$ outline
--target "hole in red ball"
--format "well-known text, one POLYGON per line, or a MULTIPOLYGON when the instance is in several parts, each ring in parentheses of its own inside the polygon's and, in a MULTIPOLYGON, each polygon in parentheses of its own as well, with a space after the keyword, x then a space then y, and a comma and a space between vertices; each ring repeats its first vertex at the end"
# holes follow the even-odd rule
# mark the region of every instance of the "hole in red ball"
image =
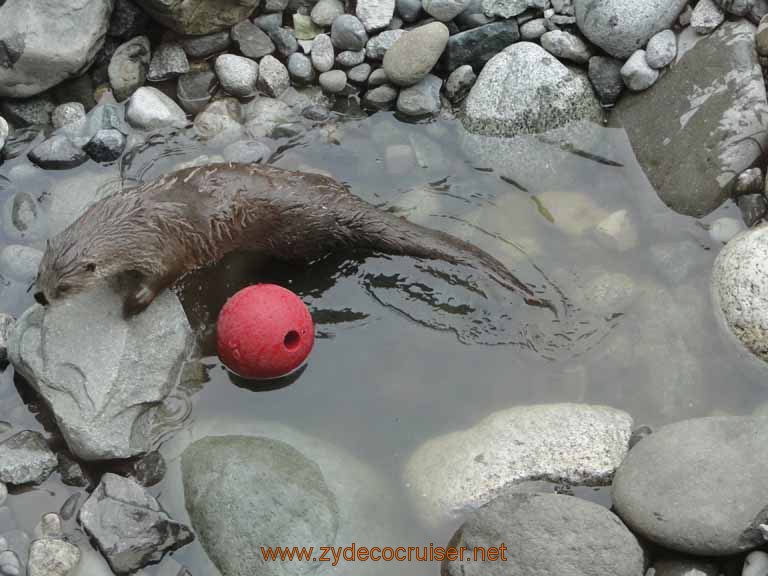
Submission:
POLYGON ((298 332, 293 330, 287 333, 284 338, 284 344, 287 349, 292 350, 298 347, 300 340, 300 336, 298 332))

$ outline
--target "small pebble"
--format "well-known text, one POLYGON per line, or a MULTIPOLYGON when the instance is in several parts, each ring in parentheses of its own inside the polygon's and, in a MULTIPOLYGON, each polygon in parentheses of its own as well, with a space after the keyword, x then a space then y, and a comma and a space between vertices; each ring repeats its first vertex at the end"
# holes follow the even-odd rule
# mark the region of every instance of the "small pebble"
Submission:
POLYGON ((344 3, 339 0, 320 0, 313 8, 310 15, 313 22, 319 26, 324 27, 330 27, 335 19, 339 16, 345 13, 344 3))
POLYGON ((246 20, 232 27, 231 32, 232 40, 244 56, 257 60, 267 55, 272 54, 275 50, 275 46, 270 36, 255 24, 246 20))
POLYGON ((79 504, 81 493, 77 492, 68 497, 67 499, 61 507, 60 511, 60 515, 63 520, 67 521, 73 518, 79 508, 79 504))
POLYGON ((414 22, 422 15, 422 0, 396 0, 396 10, 400 17, 406 22, 414 22))
POLYGON ((370 64, 366 63, 361 63, 348 71, 348 77, 350 81, 354 83, 361 84, 365 83, 368 79, 371 72, 371 68, 370 64))
POLYGON ((709 228, 709 233, 710 237, 713 241, 725 244, 738 234, 745 229, 744 223, 734 218, 726 217, 721 217, 714 221, 709 228))
POLYGON ((472 66, 467 64, 459 67, 451 73, 446 82, 445 90, 447 96, 451 102, 456 103, 462 100, 467 95, 474 84, 477 77, 473 70, 472 66))
POLYGON ((320 34, 313 41, 311 53, 311 60, 315 69, 319 72, 326 72, 332 69, 335 61, 334 48, 330 36, 324 34, 320 34))
POLYGON ((537 40, 543 36, 547 31, 546 22, 544 18, 539 18, 528 21, 519 28, 522 41, 530 41, 537 40))
POLYGON ((764 188, 764 184, 763 173, 761 169, 756 167, 745 170, 738 175, 734 184, 733 196, 736 197, 749 194, 760 194, 764 188))
POLYGON ((145 36, 138 36, 126 42, 118 47, 110 59, 108 67, 108 76, 114 98, 119 102, 125 100, 144 84, 148 67, 150 63, 151 50, 149 39, 145 36))
POLYGON ((126 138, 124 134, 117 130, 113 129, 104 129, 99 131, 84 145, 83 149, 95 162, 111 162, 119 159, 126 147, 126 138))
POLYGON ((284 27, 280 27, 272 30, 268 33, 275 45, 277 51, 283 58, 287 58, 292 54, 298 51, 299 47, 298 42, 292 30, 284 27))
POLYGON ((331 39, 334 46, 340 50, 352 50, 356 51, 364 48, 368 40, 368 35, 361 21, 356 17, 350 14, 343 14, 335 19, 331 28, 331 39))
POLYGON ((646 61, 651 68, 658 69, 664 68, 673 62, 677 54, 676 36, 673 31, 668 29, 660 32, 653 36, 649 41, 646 48, 646 61))
POLYGON ((318 34, 322 33, 322 28, 315 25, 310 16, 297 13, 293 15, 293 26, 295 38, 298 40, 312 40, 318 34))
POLYGON ((713 0, 699 0, 690 17, 690 25, 698 34, 705 35, 714 31, 725 19, 725 14, 718 4, 713 0))
POLYGON ((6 550, 0 553, 0 575, 5 576, 19 576, 21 573, 21 567, 19 559, 15 552, 10 550, 6 550))
POLYGON ((51 118, 54 129, 61 129, 67 127, 79 130, 84 126, 86 117, 85 107, 80 102, 69 102, 56 107, 53 112, 51 118))
POLYGON ((190 68, 186 53, 180 44, 174 43, 161 43, 152 55, 147 78, 149 81, 156 82, 162 81, 177 77, 182 74, 189 72, 190 68))
POLYGON ((746 556, 742 572, 742 576, 768 576, 768 553, 761 551, 753 551, 746 556))
POLYGON ((287 69, 279 60, 269 55, 263 58, 259 64, 259 77, 257 83, 257 88, 270 96, 276 98, 280 96, 284 91, 290 87, 290 77, 287 69))
POLYGON ((340 66, 347 68, 350 68, 358 65, 364 62, 366 54, 365 50, 361 50, 357 51, 346 51, 339 53, 336 57, 336 63, 340 66))
POLYGON ((319 83, 325 92, 332 94, 339 93, 345 89, 347 82, 347 76, 345 72, 341 70, 333 70, 320 74, 319 83))
POLYGON ((282 26, 283 15, 279 13, 274 13, 270 14, 264 14, 254 19, 253 22, 262 30, 267 33, 268 33, 282 26))
POLYGON ((66 134, 55 134, 38 145, 29 152, 28 157, 33 163, 42 168, 58 170, 74 168, 84 163, 88 158, 87 154, 78 146, 74 144, 66 134))
POLYGON ((297 84, 309 84, 314 80, 315 72, 310 58, 303 54, 297 52, 291 55, 288 60, 288 70, 291 77, 297 84))
POLYGON ((366 55, 369 59, 376 60, 382 60, 386 52, 405 32, 402 30, 388 30, 382 32, 377 35, 370 38, 366 45, 366 55))
POLYGON ((202 111, 210 101, 217 85, 217 77, 213 71, 202 71, 190 72, 179 77, 177 84, 177 94, 179 102, 186 112, 196 114, 202 111))
POLYGON ((591 51, 585 42, 578 37, 570 33, 558 30, 554 30, 545 33, 541 36, 540 41, 543 48, 552 54, 561 59, 569 60, 581 64, 586 64, 589 60, 591 56, 591 51))
POLYGON ((424 11, 438 21, 447 22, 451 21, 464 11, 467 5, 467 0, 422 0, 422 6, 424 11))
POLYGON ((363 103, 368 107, 381 110, 389 109, 396 102, 398 95, 398 89, 391 85, 387 84, 383 84, 366 92, 363 96, 363 103))
POLYGON ((631 90, 636 91, 640 91, 648 89, 655 83, 659 76, 659 72, 649 66, 646 60, 645 50, 636 50, 621 68, 621 76, 626 86, 631 90))
POLYGON ((35 538, 60 538, 63 536, 62 519, 58 514, 54 513, 45 513, 33 531, 35 538))
POLYGON ((185 37, 181 42, 182 47, 188 56, 195 59, 203 59, 226 51, 231 47, 232 41, 229 30, 222 31, 202 36, 197 36, 185 37))
POLYGON ((386 84, 388 81, 386 74, 383 68, 377 68, 379 69, 373 70, 368 80, 368 85, 372 88, 386 84))
POLYGON ((259 74, 259 66, 257 62, 251 59, 231 54, 222 54, 216 58, 215 64, 214 68, 220 83, 225 92, 239 98, 248 98, 254 94, 259 74))
POLYGON ((436 114, 440 109, 440 90, 442 85, 442 81, 439 77, 429 74, 416 84, 403 89, 399 93, 397 101, 397 110, 402 114, 412 117, 418 117, 436 114))

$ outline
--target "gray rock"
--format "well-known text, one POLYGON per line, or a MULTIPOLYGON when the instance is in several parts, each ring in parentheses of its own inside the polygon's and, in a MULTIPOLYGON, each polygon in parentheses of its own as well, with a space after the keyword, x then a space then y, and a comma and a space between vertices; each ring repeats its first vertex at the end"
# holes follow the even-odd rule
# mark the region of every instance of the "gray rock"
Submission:
POLYGON ((5 117, 5 119, 18 129, 19 128, 29 126, 44 126, 50 123, 51 119, 51 115, 56 106, 48 93, 35 97, 18 100, 6 100, 0 101, 0 111, 5 117))
POLYGON ((540 40, 542 47, 552 54, 561 59, 569 60, 581 64, 586 64, 589 60, 591 56, 591 51, 587 44, 578 37, 570 33, 559 30, 553 30, 542 35, 540 40))
POLYGON ((747 227, 752 227, 763 219, 768 211, 768 201, 763 194, 747 194, 736 197, 736 203, 741 213, 743 220, 747 227))
POLYGON ((758 167, 754 168, 750 168, 739 173, 735 181, 733 188, 733 196, 738 197, 743 195, 760 194, 763 192, 764 184, 764 178, 762 170, 758 167))
POLYGON ((243 118, 246 123, 262 126, 267 129, 267 133, 261 135, 268 135, 276 125, 294 122, 298 117, 288 104, 279 100, 271 98, 259 98, 252 101, 243 107, 243 118))
POLYGON ((60 539, 44 538, 33 542, 29 551, 28 570, 28 576, 68 576, 73 573, 80 560, 80 549, 75 545, 60 539))
POLYGON ((157 82, 175 78, 190 71, 190 66, 185 52, 180 44, 172 42, 161 43, 153 54, 147 75, 147 79, 153 82, 157 82))
POLYGON ((0 5, 0 98, 25 98, 39 94, 67 79, 81 74, 93 61, 102 44, 108 27, 112 4, 111 0, 76 0, 64 3, 54 0, 41 0, 37 2, 5 2, 0 5))
POLYGON ((415 28, 400 36, 384 55, 383 64, 384 69, 390 82, 400 86, 411 86, 425 78, 436 64, 447 44, 449 35, 448 28, 440 22, 435 22, 415 28))
POLYGON ((186 54, 190 57, 196 59, 203 59, 213 55, 227 51, 232 44, 232 40, 229 30, 222 30, 222 31, 200 36, 185 37, 181 41, 182 46, 186 54))
POLYGON ((129 129, 123 118, 124 112, 123 108, 113 104, 100 104, 91 110, 87 115, 85 128, 82 135, 89 138, 93 136, 100 130, 113 129, 120 131, 124 134, 128 133, 129 129))
POLYGON ((124 134, 118 130, 112 129, 99 130, 84 146, 83 149, 95 162, 112 162, 120 158, 126 146, 126 138, 124 134))
POLYGON ((396 0, 396 9, 399 16, 406 22, 415 22, 422 13, 422 4, 421 0, 396 0))
POLYGON ((340 50, 362 50, 369 39, 365 28, 362 22, 355 16, 348 14, 343 14, 335 19, 331 28, 331 39, 334 46, 340 50))
POLYGON ((452 71, 461 66, 468 64, 478 69, 482 68, 490 59, 510 45, 518 41, 520 37, 516 20, 507 21, 495 22, 452 35, 448 40, 446 48, 441 60, 441 66, 447 70, 452 71))
POLYGON ((167 0, 136 0, 155 20, 181 34, 197 36, 208 34, 229 28, 248 18, 259 4, 261 0, 182 0, 171 2, 167 0))
POLYGON ((347 83, 347 76, 345 72, 341 70, 333 70, 320 74, 319 83, 325 92, 333 94, 343 91, 347 83))
POLYGON ((181 127, 187 124, 186 114, 173 100, 157 89, 152 87, 141 87, 133 93, 129 101, 126 112, 126 119, 131 126, 141 130, 151 130, 168 127, 181 127))
POLYGON ((395 0, 358 0, 356 4, 356 9, 355 13, 357 17, 362 23, 366 31, 371 32, 383 29, 388 27, 392 19, 395 8, 395 0))
POLYGON ((129 573, 160 560, 164 555, 193 541, 194 536, 188 527, 173 520, 163 511, 156 499, 134 481, 111 473, 106 473, 95 490, 83 505, 79 513, 79 520, 88 534, 92 537, 115 573, 129 573))
POLYGON ((292 54, 298 51, 299 47, 298 42, 292 30, 284 27, 279 27, 272 30, 268 33, 274 43, 278 53, 284 58, 288 57, 292 54))
POLYGON ((716 0, 722 9, 728 13, 737 16, 745 16, 749 13, 755 2, 754 0, 716 0))
POLYGON ((66 178, 60 178, 54 181, 50 188, 45 207, 48 214, 48 231, 51 236, 56 235, 79 217, 91 203, 111 193, 119 191, 120 187, 114 176, 103 172, 99 174, 83 173, 66 178))
POLYGON ((293 53, 288 60, 288 70, 291 77, 297 84, 309 84, 315 79, 315 72, 310 58, 301 53, 293 53))
POLYGON ((625 63, 622 67, 620 72, 625 85, 631 90, 636 91, 642 91, 651 87, 657 80, 659 76, 658 70, 650 67, 647 61, 645 50, 637 50, 625 63))
POLYGON ((688 1, 684 0, 647 0, 643 2, 632 0, 575 0, 574 4, 576 20, 580 31, 593 43, 599 46, 614 57, 624 59, 645 46, 648 40, 658 32, 671 27, 688 1))
POLYGON ((43 436, 38 432, 26 430, 18 433, 0 443, 0 481, 6 484, 17 485, 32 483, 38 484, 44 481, 57 466, 57 460, 55 455, 50 449, 43 436))
POLYGON ((105 287, 74 296, 61 305, 45 309, 34 305, 19 320, 9 342, 9 356, 14 366, 30 383, 51 409, 61 432, 73 454, 84 460, 127 458, 146 451, 152 443, 152 427, 157 409, 174 388, 179 370, 194 340, 185 315, 176 296, 169 291, 164 292, 145 312, 128 322, 122 318, 120 297, 105 287))
POLYGON ((422 5, 425 12, 434 18, 439 21, 446 22, 450 21, 463 12, 468 4, 468 0, 423 0, 422 5))
POLYGON ((248 98, 254 94, 258 77, 259 68, 257 62, 248 58, 230 54, 223 54, 218 56, 215 62, 215 71, 223 89, 228 93, 234 96, 242 98, 248 98))
POLYGON ((622 62, 613 58, 601 56, 593 56, 589 61, 588 72, 588 76, 598 98, 603 106, 610 107, 615 105, 624 89, 625 85, 621 74, 622 62))
POLYGON ((665 203, 674 210, 689 215, 701 216, 714 210, 728 195, 736 175, 754 164, 768 143, 768 108, 762 76, 754 45, 754 26, 745 21, 725 23, 709 36, 701 37, 689 27, 679 37, 677 62, 657 82, 652 89, 641 95, 628 95, 620 101, 612 118, 626 130, 637 158, 654 188, 665 203))
POLYGON ((405 32, 404 30, 386 30, 371 38, 369 40, 366 45, 366 55, 369 59, 376 60, 382 60, 385 54, 392 46, 405 32))
POLYGON ((467 559, 444 562, 442 572, 443 576, 505 576, 511 574, 586 575, 639 576, 644 574, 644 551, 633 534, 605 507, 571 496, 540 493, 516 493, 507 491, 471 515, 451 539, 451 546, 469 548, 470 554, 467 559), (501 562, 498 557, 493 559, 473 558, 472 549, 498 547, 502 543, 506 544, 506 562, 501 562))
POLYGON ((8 124, 6 120, 0 116, 0 152, 2 152, 6 140, 10 132, 8 124))
POLYGON ((462 65, 451 73, 446 82, 446 95, 452 102, 456 103, 460 101, 467 95, 474 84, 477 78, 471 65, 462 65))
POLYGON ((453 19, 453 23, 461 30, 467 30, 491 23, 495 18, 486 16, 483 10, 482 0, 468 0, 465 5, 465 9, 453 19))
POLYGON ((537 40, 547 32, 546 21, 544 18, 538 18, 529 21, 521 25, 519 29, 521 39, 527 41, 537 40))
POLYGON ((763 17, 759 24, 756 35, 756 46, 758 54, 763 57, 768 56, 768 18, 763 17))
POLYGON ((310 15, 313 22, 319 26, 324 27, 330 27, 335 19, 337 17, 345 13, 344 3, 339 0, 320 0, 313 8, 310 15))
POLYGON ((715 0, 699 0, 692 12, 690 23, 691 27, 699 34, 708 34, 714 31, 725 19, 725 14, 715 0))
POLYGON ((288 6, 290 0, 265 0, 264 11, 272 13, 274 12, 278 13, 284 11, 288 6))
POLYGON ((225 159, 230 162, 247 163, 255 163, 266 162, 270 157, 272 153, 270 147, 263 142, 255 140, 245 140, 232 143, 225 148, 222 153, 225 159))
POLYGON ((388 79, 385 72, 383 68, 378 68, 373 70, 368 80, 368 85, 372 88, 383 85, 388 83, 388 79))
POLYGON ((131 0, 115 0, 114 6, 109 23, 107 34, 113 37, 119 38, 124 40, 138 35, 145 31, 149 21, 148 15, 131 0))
POLYGON ((217 138, 221 140, 234 141, 240 138, 243 128, 241 123, 242 113, 239 101, 234 98, 223 98, 212 102, 195 118, 194 125, 196 133, 204 140, 211 140, 217 138))
POLYGON ((231 36, 234 43, 242 54, 248 58, 259 59, 274 52, 275 48, 273 41, 268 34, 255 24, 247 20, 233 27, 231 31, 231 36))
POLYGON ((6 550, 0 553, 0 573, 3 576, 20 576, 22 573, 21 563, 17 554, 11 550, 6 550))
POLYGON ((267 33, 269 33, 278 28, 282 25, 283 15, 280 13, 273 13, 269 14, 265 14, 253 19, 253 23, 257 25, 262 30, 267 33))
POLYGON ((39 215, 37 202, 33 196, 27 192, 19 191, 6 201, 4 205, 3 214, 4 230, 6 237, 12 237, 16 239, 23 239, 29 237, 36 238, 42 233, 41 229, 41 220, 37 219, 39 215))
POLYGON ((30 161, 44 169, 53 169, 57 170, 73 168, 83 164, 88 158, 87 154, 78 146, 65 134, 55 134, 31 150, 28 155, 30 161))
POLYGON ((330 116, 328 109, 324 106, 314 104, 316 105, 310 105, 302 110, 302 116, 312 121, 317 122, 323 122, 327 120, 330 116))
POLYGON ((210 101, 217 85, 217 78, 213 71, 201 71, 199 72, 190 72, 179 77, 177 84, 177 97, 181 105, 185 111, 191 114, 197 114, 203 110, 210 101))
POLYGON ((753 551, 745 559, 742 574, 741 576, 764 576, 768 575, 768 553, 761 551, 753 551))
POLYGON ((720 573, 717 564, 693 560, 673 559, 664 559, 655 561, 652 569, 654 573, 649 576, 718 576, 720 573))
POLYGON ((624 412, 607 407, 575 404, 553 404, 516 407, 496 412, 469 429, 455 432, 429 440, 413 453, 406 464, 404 481, 410 486, 412 499, 422 516, 433 523, 449 517, 454 518, 489 501, 503 488, 512 484, 541 479, 578 485, 607 485, 627 452, 633 419, 624 412))
POLYGON ((511 46, 490 60, 480 74, 467 99, 461 119, 465 128, 474 133, 492 136, 509 136, 544 132, 581 120, 599 121, 601 117, 600 107, 585 76, 575 73, 560 63, 537 44, 521 42, 511 46))
POLYGON ((677 52, 676 36, 672 30, 665 30, 656 34, 650 39, 646 48, 646 61, 651 68, 660 69, 665 67, 672 63, 675 59, 677 52))
POLYGON ((119 46, 111 58, 108 69, 109 80, 115 99, 121 101, 126 99, 145 83, 147 71, 150 61, 150 46, 149 39, 145 36, 138 36, 119 46))
POLYGON ((81 129, 85 123, 86 114, 84 106, 80 103, 76 102, 70 102, 59 105, 55 108, 52 114, 51 119, 54 129, 61 129, 67 127, 69 128, 68 132, 75 133, 81 129))
POLYGON ((358 65, 364 62, 366 53, 364 49, 359 51, 346 51, 339 53, 336 57, 336 63, 340 66, 347 68, 350 68, 358 65))
MULTIPOLYGON (((16 319, 11 315, 4 313, 0 313, 0 365, 4 365, 8 361, 7 349, 9 336, 15 325, 16 319)), ((3 497, 0 505, 5 499, 3 497)))
POLYGON ((38 266, 42 257, 41 251, 33 247, 13 244, 10 244, 3 247, 0 251, 0 274, 8 278, 21 282, 29 282, 35 279, 38 266))
POLYGON ((284 65, 278 60, 270 55, 267 55, 260 61, 259 76, 257 83, 257 87, 263 92, 272 97, 277 98, 290 86, 290 79, 288 71, 284 65))
POLYGON ((311 58, 313 65, 318 72, 326 72, 332 69, 335 61, 334 49, 330 36, 321 34, 314 38, 312 45, 311 58))
POLYGON ((671 550, 702 556, 722 556, 744 552, 765 544, 759 525, 766 523, 768 490, 758 479, 765 476, 768 459, 768 434, 763 419, 744 417, 712 417, 683 421, 660 428, 633 448, 617 471, 612 488, 613 505, 621 517, 635 533, 671 550), (705 464, 714 460, 720 464, 714 468, 705 464))
POLYGON ((509 19, 522 13, 528 9, 530 2, 527 0, 483 0, 482 4, 484 13, 490 17, 499 17, 505 19, 509 19))
POLYGON ((181 456, 185 498, 193 526, 209 556, 224 576, 244 576, 248 574, 299 574, 304 572, 293 564, 265 561, 260 555, 242 550, 232 554, 232 543, 237 541, 254 546, 331 546, 335 542, 339 526, 339 512, 336 497, 330 490, 318 465, 287 444, 269 438, 240 436, 222 436, 201 439, 190 445, 181 456), (223 510, 231 510, 224 516, 220 515, 223 510))
POLYGON ((348 77, 350 81, 357 84, 361 84, 365 83, 370 75, 371 71, 371 67, 368 63, 363 63, 356 66, 348 71, 348 77))
POLYGON ((440 109, 441 104, 440 97, 440 91, 442 84, 442 79, 436 76, 429 74, 416 84, 402 89, 398 95, 397 104, 397 110, 403 115, 416 117, 436 114, 440 109))
POLYGON ((381 110, 387 109, 392 107, 396 101, 399 93, 397 88, 388 84, 384 84, 366 92, 363 96, 363 104, 369 107, 381 110))

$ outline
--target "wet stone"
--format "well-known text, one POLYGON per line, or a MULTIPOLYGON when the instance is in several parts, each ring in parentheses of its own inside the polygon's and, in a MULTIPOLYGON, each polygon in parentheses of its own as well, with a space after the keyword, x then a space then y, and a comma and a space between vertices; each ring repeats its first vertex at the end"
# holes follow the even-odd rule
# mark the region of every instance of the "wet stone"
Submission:
POLYGON ((265 162, 271 157, 271 150, 269 146, 263 142, 256 140, 242 140, 233 143, 224 148, 222 153, 225 159, 230 162, 245 163, 258 163, 265 162))
POLYGON ((742 172, 738 175, 734 184, 733 195, 735 197, 752 194, 760 194, 763 190, 764 186, 763 171, 759 168, 751 168, 742 172))
POLYGON ((147 75, 148 80, 154 82, 162 81, 177 77, 189 71, 190 67, 186 54, 180 44, 174 43, 163 43, 158 46, 152 57, 147 75))
POLYGON ((377 109, 384 110, 393 106, 398 96, 398 89, 391 85, 385 84, 367 91, 363 96, 363 102, 366 106, 377 109))
POLYGON ((41 434, 33 431, 26 430, 20 432, 0 443, 0 481, 6 484, 17 485, 32 483, 39 483, 45 480, 56 467, 57 463, 56 457, 41 434))
POLYGON ((156 451, 152 451, 138 459, 118 463, 114 468, 115 473, 133 480, 144 487, 150 487, 160 483, 163 479, 167 471, 167 466, 165 460, 161 454, 156 451))
POLYGON ((128 128, 123 118, 124 113, 121 107, 111 104, 101 104, 92 109, 88 114, 86 118, 86 125, 84 131, 84 135, 89 138, 96 134, 99 130, 114 129, 126 134, 128 133, 128 128))
POLYGON ((292 54, 298 51, 299 47, 298 42, 292 30, 284 27, 280 27, 272 30, 268 33, 274 44, 278 53, 284 58, 288 57, 292 54))
POLYGON ((36 222, 38 216, 37 209, 37 203, 33 197, 27 192, 20 191, 15 194, 11 201, 11 209, 10 213, 12 226, 19 233, 24 233, 32 230, 36 222))
POLYGON ((227 51, 232 44, 232 40, 229 31, 225 30, 202 36, 185 37, 181 41, 182 47, 187 55, 191 58, 198 59, 202 59, 212 55, 227 51))
POLYGON ((182 107, 190 114, 196 114, 203 110, 210 101, 217 85, 217 76, 211 71, 201 71, 199 72, 191 72, 180 76, 177 85, 177 96, 182 107))
POLYGON ((335 19, 331 28, 331 39, 335 47, 340 50, 362 50, 369 39, 365 28, 362 22, 354 16, 349 14, 343 14, 335 19))
POLYGON ((72 142, 69 137, 63 134, 55 134, 34 148, 28 155, 30 161, 44 169, 52 169, 59 170, 73 168, 83 164, 88 158, 87 154, 79 147, 72 142))
POLYGON ((329 118, 330 114, 327 108, 321 105, 310 105, 302 110, 302 115, 309 120, 317 122, 323 122, 329 118))
POLYGON ((261 29, 256 25, 251 22, 246 20, 238 24, 232 28, 231 33, 232 39, 237 47, 244 56, 257 60, 267 55, 272 54, 275 50, 275 46, 271 38, 261 29))
POLYGON ((83 149, 95 162, 112 162, 120 158, 126 146, 126 138, 124 134, 117 130, 113 129, 99 130, 85 145, 83 149))
POLYGON ((589 59, 588 76, 590 81, 602 105, 608 107, 613 106, 618 100, 624 88, 624 81, 621 74, 621 70, 623 63, 619 60, 608 57, 600 56, 595 56, 589 59))
POLYGON ((334 94, 343 91, 347 83, 347 76, 345 72, 341 70, 332 70, 321 74, 320 73, 319 80, 320 85, 327 93, 334 94))
POLYGON ((450 36, 441 59, 441 65, 448 71, 452 71, 461 66, 467 64, 480 68, 484 66, 490 59, 508 46, 518 41, 520 37, 518 26, 515 20, 495 22, 450 36))
POLYGON ((326 72, 332 69, 335 61, 334 48, 331 39, 328 35, 322 34, 315 38, 312 45, 311 58, 313 65, 318 72, 326 72))
POLYGON ((339 0, 320 0, 312 9, 310 16, 313 22, 319 26, 324 27, 330 27, 335 19, 337 17, 345 13, 344 3, 339 0))
POLYGON ((50 124, 51 118, 55 105, 51 98, 46 94, 34 97, 18 100, 7 99, 0 101, 0 112, 14 127, 19 128, 29 126, 44 126, 50 124))
POLYGON ((215 63, 215 71, 223 89, 233 96, 240 98, 246 98, 252 96, 255 92, 259 71, 258 63, 254 60, 240 56, 229 54, 224 54, 217 57, 215 63))
POLYGON ((336 62, 340 67, 350 68, 358 65, 364 62, 366 54, 365 50, 360 50, 358 51, 348 51, 340 52, 336 57, 336 62))
POLYGON ((280 61, 273 57, 268 55, 260 61, 259 76, 257 83, 257 87, 262 91, 268 95, 275 98, 279 97, 286 89, 290 87, 290 77, 287 69, 280 61))
POLYGON ((762 194, 746 194, 736 198, 736 203, 740 210, 745 223, 748 227, 752 227, 763 219, 768 211, 768 202, 762 194))
POLYGON ((86 115, 85 108, 81 103, 75 102, 70 102, 57 106, 53 111, 51 119, 54 129, 59 129, 67 127, 71 129, 78 130, 84 125, 86 115))
POLYGON ((6 140, 2 153, 3 157, 8 160, 15 158, 26 152, 30 145, 41 133, 38 127, 28 127, 26 128, 16 129, 13 134, 9 135, 6 140))
POLYGON ((140 36, 130 40, 119 46, 109 61, 108 75, 114 98, 118 101, 122 101, 128 98, 139 88, 144 85, 151 55, 149 39, 145 36, 140 36))

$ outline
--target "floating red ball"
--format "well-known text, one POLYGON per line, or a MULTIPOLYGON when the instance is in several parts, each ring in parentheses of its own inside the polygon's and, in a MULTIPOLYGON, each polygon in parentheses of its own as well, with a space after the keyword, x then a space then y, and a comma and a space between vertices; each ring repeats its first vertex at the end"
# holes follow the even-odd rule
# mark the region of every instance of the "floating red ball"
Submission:
POLYGON ((287 375, 301 366, 310 353, 314 343, 314 325, 308 309, 299 297, 292 292, 280 286, 268 284, 257 284, 243 289, 230 298, 221 310, 217 324, 217 346, 220 359, 232 371, 242 377, 252 379, 272 379, 287 375))

